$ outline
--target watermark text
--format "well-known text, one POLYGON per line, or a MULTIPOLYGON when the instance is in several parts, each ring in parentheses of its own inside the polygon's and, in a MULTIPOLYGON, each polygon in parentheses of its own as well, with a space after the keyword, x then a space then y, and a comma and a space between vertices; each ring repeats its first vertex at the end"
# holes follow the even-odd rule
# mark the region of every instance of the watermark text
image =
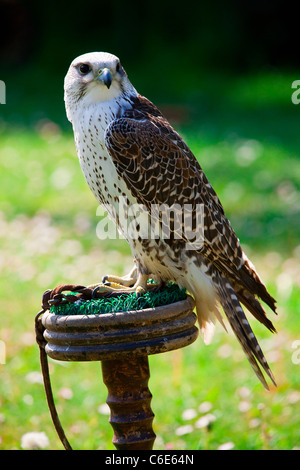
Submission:
POLYGON ((294 80, 292 84, 291 88, 296 90, 292 93, 291 98, 293 104, 298 105, 300 102, 300 80, 294 80))
POLYGON ((6 362, 6 345, 4 341, 0 340, 0 364, 5 364, 6 362))
POLYGON ((0 80, 0 104, 6 104, 6 86, 4 81, 0 80))
POLYGON ((181 205, 177 203, 171 205, 163 204, 151 204, 149 208, 142 204, 132 204, 128 205, 125 197, 120 197, 118 201, 114 205, 110 204, 105 206, 105 209, 99 206, 96 213, 101 219, 98 223, 96 229, 97 237, 102 240, 107 239, 111 239, 124 238, 128 240, 180 240, 184 241, 187 250, 199 250, 203 247, 204 239, 204 204, 185 204, 181 205))

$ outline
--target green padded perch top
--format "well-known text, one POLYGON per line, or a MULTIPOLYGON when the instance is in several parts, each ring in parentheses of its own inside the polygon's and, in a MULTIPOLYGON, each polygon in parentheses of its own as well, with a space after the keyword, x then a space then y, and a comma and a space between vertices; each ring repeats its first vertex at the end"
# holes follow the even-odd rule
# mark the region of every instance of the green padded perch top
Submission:
MULTIPOLYGON (((166 286, 156 292, 151 290, 137 297, 135 292, 128 294, 124 294, 114 297, 106 297, 87 300, 80 299, 74 302, 67 302, 51 306, 50 312, 57 315, 86 315, 103 314, 130 311, 134 311, 166 305, 183 300, 187 298, 187 294, 185 289, 180 289, 175 283, 168 283, 166 286)), ((75 292, 66 295, 66 298, 76 294, 75 292)))

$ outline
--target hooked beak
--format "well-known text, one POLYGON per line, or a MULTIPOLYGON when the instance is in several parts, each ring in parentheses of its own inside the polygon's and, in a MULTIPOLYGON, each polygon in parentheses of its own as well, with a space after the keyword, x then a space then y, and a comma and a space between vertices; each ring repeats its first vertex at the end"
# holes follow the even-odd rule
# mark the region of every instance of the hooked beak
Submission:
POLYGON ((108 68, 104 68, 99 74, 96 78, 96 80, 102 84, 105 84, 109 90, 112 82, 112 77, 111 72, 108 68))

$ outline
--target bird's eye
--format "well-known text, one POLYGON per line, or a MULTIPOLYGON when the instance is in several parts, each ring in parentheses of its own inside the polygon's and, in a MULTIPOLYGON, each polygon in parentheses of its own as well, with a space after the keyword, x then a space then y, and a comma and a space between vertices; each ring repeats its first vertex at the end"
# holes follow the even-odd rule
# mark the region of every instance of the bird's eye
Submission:
POLYGON ((79 67, 79 70, 81 74, 86 75, 91 70, 89 65, 87 64, 83 64, 85 63, 81 64, 79 67))
POLYGON ((120 66, 121 68, 120 63, 119 61, 116 66, 116 72, 119 72, 120 70, 120 66))

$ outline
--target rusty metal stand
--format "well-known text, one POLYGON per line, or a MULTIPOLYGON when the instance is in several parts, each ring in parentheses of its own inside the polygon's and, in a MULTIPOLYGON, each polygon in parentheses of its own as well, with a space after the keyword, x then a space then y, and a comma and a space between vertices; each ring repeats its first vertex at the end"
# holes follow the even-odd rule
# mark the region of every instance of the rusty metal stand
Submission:
POLYGON ((102 368, 103 380, 108 390, 107 403, 111 409, 110 422, 114 430, 113 443, 117 450, 152 450, 156 436, 152 428, 152 424, 154 416, 150 405, 152 397, 151 393, 148 387, 148 382, 150 375, 149 369, 148 356, 141 356, 126 360, 105 360, 101 362, 102 368))
POLYGON ((42 317, 42 324, 44 329, 45 349, 46 354, 53 359, 67 361, 101 361, 103 380, 108 390, 107 402, 111 410, 110 423, 114 431, 113 443, 117 450, 152 450, 156 435, 151 427, 154 416, 150 405, 152 396, 148 388, 149 370, 148 355, 165 352, 183 347, 192 343, 198 337, 198 330, 195 326, 196 316, 193 312, 194 302, 192 298, 188 296, 186 300, 181 301, 165 306, 137 311, 97 315, 60 316, 45 312, 42 317))

